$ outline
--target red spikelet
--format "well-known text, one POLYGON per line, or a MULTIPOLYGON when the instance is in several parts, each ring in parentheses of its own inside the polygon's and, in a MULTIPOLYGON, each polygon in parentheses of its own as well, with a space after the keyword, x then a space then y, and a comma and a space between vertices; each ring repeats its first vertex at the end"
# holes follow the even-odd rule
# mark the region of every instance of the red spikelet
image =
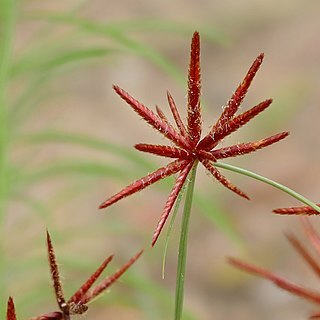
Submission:
POLYGON ((136 143, 135 148, 140 151, 149 153, 165 157, 174 158, 184 159, 186 160, 190 158, 190 155, 186 150, 175 147, 159 145, 143 144, 137 144, 136 143))
POLYGON ((225 187, 234 192, 240 196, 248 200, 249 200, 249 198, 245 193, 235 186, 225 177, 207 160, 203 159, 202 158, 201 162, 204 166, 215 178, 216 179, 225 186, 225 187))
POLYGON ((142 254, 143 250, 140 251, 124 265, 117 271, 115 273, 104 280, 98 285, 90 292, 88 292, 82 297, 80 302, 83 304, 87 303, 99 295, 109 287, 123 275, 136 261, 142 254))
POLYGON ((192 146, 195 146, 198 142, 200 138, 201 134, 201 117, 200 96, 201 86, 200 63, 200 37, 198 32, 195 32, 192 39, 189 69, 188 80, 188 131, 190 138, 192 146))
POLYGON ((200 148, 207 150, 211 150, 216 143, 216 138, 212 139, 212 137, 215 137, 215 133, 223 129, 232 118, 237 111, 245 96, 247 92, 256 73, 260 67, 262 63, 264 56, 262 52, 256 59, 251 66, 245 77, 236 90, 227 104, 218 120, 211 130, 208 135, 203 138, 200 142, 200 148))
POLYGON ((189 164, 183 169, 176 180, 176 182, 168 198, 165 206, 159 221, 156 229, 153 236, 152 242, 152 246, 154 246, 167 219, 176 200, 182 188, 191 169, 193 165, 194 164, 189 164))
POLYGON ((216 160, 226 158, 247 154, 253 152, 277 142, 287 137, 289 133, 287 132, 283 132, 263 139, 255 142, 242 143, 237 145, 223 148, 217 149, 211 152, 212 155, 216 160))
MULTIPOLYGON (((277 214, 286 215, 319 215, 319 212, 312 208, 308 206, 302 206, 300 207, 296 207, 282 208, 274 209, 273 212, 277 214)), ((316 205, 320 207, 320 204, 318 204, 316 205)))
POLYGON ((154 183, 179 171, 186 165, 186 160, 176 160, 166 166, 161 168, 142 178, 129 185, 113 196, 101 204, 98 208, 104 208, 109 206, 125 197, 126 197, 143 189, 154 183))
POLYGON ((7 312, 6 314, 7 320, 16 320, 16 316, 14 302, 12 297, 9 297, 7 305, 7 312))

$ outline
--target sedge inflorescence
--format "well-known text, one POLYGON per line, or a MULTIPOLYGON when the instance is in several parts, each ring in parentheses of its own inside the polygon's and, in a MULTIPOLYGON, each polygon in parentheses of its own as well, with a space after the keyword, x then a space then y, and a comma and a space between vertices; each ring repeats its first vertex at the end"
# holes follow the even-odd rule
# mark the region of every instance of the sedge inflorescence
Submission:
POLYGON ((176 127, 170 123, 162 110, 158 106, 155 113, 118 86, 114 86, 115 92, 132 107, 135 112, 145 121, 169 140, 173 145, 136 144, 135 148, 140 151, 150 153, 158 156, 175 159, 168 164, 132 183, 102 203, 99 208, 105 208, 124 198, 137 192, 160 180, 175 174, 178 174, 174 185, 170 193, 152 238, 152 245, 155 244, 181 190, 193 166, 201 163, 214 178, 224 186, 242 197, 250 199, 245 193, 229 181, 214 165, 218 160, 250 153, 279 141, 287 136, 289 132, 282 132, 257 141, 237 144, 227 147, 218 147, 222 140, 241 127, 270 106, 272 99, 268 99, 258 104, 252 108, 236 116, 236 114, 249 88, 251 83, 265 56, 261 53, 255 60, 249 69, 246 75, 224 108, 222 113, 209 132, 201 139, 202 128, 201 109, 201 103, 200 38, 199 33, 195 32, 192 38, 188 80, 187 120, 185 125, 170 92, 167 93, 168 101, 176 127))
MULTIPOLYGON (((266 279, 274 283, 278 287, 292 294, 307 300, 320 306, 320 293, 296 284, 283 277, 277 275, 271 271, 254 265, 235 258, 228 258, 229 263, 237 268, 249 273, 266 279)), ((312 254, 298 238, 292 234, 287 234, 287 239, 316 275, 318 277, 320 277, 320 263, 319 259, 320 253, 320 235, 314 228, 310 221, 306 217, 302 218, 302 222, 308 242, 312 247, 316 255, 312 254)), ((293 215, 295 212, 300 215, 302 206, 294 208, 287 208, 277 209, 275 210, 290 211, 293 215)), ((320 311, 310 314, 309 319, 320 319, 320 311)))
MULTIPOLYGON (((71 316, 84 314, 88 309, 87 304, 92 300, 103 293, 105 291, 126 272, 126 270, 141 256, 142 251, 139 252, 133 257, 117 271, 110 276, 104 279, 92 289, 91 288, 96 280, 97 280, 113 258, 113 255, 106 258, 98 268, 77 291, 73 294, 69 300, 65 299, 61 282, 61 279, 51 238, 49 233, 47 230, 47 246, 48 258, 52 280, 52 285, 54 289, 56 300, 60 311, 55 311, 34 317, 30 320, 70 320, 71 316)), ((14 303, 11 296, 8 301, 7 310, 7 320, 16 320, 16 315, 14 303)))

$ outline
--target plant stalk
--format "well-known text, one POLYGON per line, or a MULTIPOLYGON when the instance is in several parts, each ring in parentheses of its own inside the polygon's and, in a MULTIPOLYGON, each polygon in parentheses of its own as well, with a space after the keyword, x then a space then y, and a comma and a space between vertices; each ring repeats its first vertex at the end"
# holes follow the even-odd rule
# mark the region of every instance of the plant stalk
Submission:
POLYGON ((245 175, 247 176, 263 182, 272 186, 286 193, 305 204, 309 206, 320 213, 320 207, 308 199, 291 189, 279 183, 265 177, 252 172, 242 168, 237 167, 232 165, 219 162, 214 162, 214 166, 245 175))
POLYGON ((194 187, 196 174, 196 170, 198 162, 196 162, 193 167, 189 175, 187 183, 188 183, 183 213, 181 228, 179 247, 178 258, 178 262, 176 280, 176 285, 175 308, 175 320, 180 320, 182 315, 183 308, 184 292, 184 288, 186 269, 187 249, 189 224, 191 212, 192 203, 194 192, 194 187))

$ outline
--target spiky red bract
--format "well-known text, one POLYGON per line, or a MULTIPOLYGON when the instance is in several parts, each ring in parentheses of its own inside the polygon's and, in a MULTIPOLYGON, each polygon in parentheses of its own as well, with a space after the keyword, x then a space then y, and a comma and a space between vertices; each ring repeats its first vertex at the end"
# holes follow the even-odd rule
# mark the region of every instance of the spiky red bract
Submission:
POLYGON ((287 132, 283 132, 263 139, 258 141, 245 143, 241 143, 237 145, 227 147, 214 150, 211 153, 216 160, 231 157, 231 156, 242 155, 247 154, 253 152, 270 145, 279 141, 287 137, 289 133, 287 132))
POLYGON ((175 147, 159 145, 143 144, 136 144, 134 147, 138 150, 144 152, 153 154, 165 157, 174 158, 184 159, 187 160, 190 158, 190 155, 186 150, 175 147))
MULTIPOLYGON (((229 263, 237 268, 254 275, 264 278, 273 282, 277 286, 295 295, 314 303, 320 305, 320 292, 317 292, 291 282, 285 278, 277 276, 277 275, 267 269, 261 268, 251 264, 235 258, 228 258, 229 263)), ((313 256, 299 240, 295 236, 291 234, 287 234, 287 238, 293 247, 319 278, 320 274, 320 263, 317 258, 313 256)), ((310 243, 319 254, 319 249, 318 242, 320 238, 319 234, 315 231, 310 222, 306 217, 303 221, 303 226, 308 239, 310 243), (315 238, 318 241, 314 241, 315 238)), ((308 319, 316 319, 319 317, 320 313, 313 313, 308 319)))
POLYGON ((80 302, 84 295, 86 295, 94 283, 105 269, 109 263, 110 263, 114 256, 112 255, 107 258, 104 261, 99 267, 89 278, 74 294, 68 301, 68 303, 73 302, 77 304, 80 302))
POLYGON ((262 52, 255 60, 251 66, 245 77, 236 90, 229 101, 223 111, 218 120, 214 125, 209 133, 200 141, 199 146, 200 149, 209 150, 216 146, 217 142, 222 138, 216 138, 216 133, 222 131, 222 132, 229 131, 230 125, 228 125, 229 121, 233 118, 244 98, 247 92, 256 73, 259 69, 262 63, 264 56, 262 52))
MULTIPOLYGON (((86 304, 99 295, 104 291, 125 273, 128 268, 140 257, 143 252, 143 250, 139 252, 125 264, 115 273, 107 278, 101 281, 102 282, 90 291, 91 288, 95 282, 106 268, 113 258, 113 255, 107 257, 97 269, 88 279, 71 297, 67 302, 64 297, 61 282, 54 250, 49 232, 47 230, 47 248, 52 279, 57 301, 60 311, 56 311, 43 314, 43 315, 32 318, 32 320, 70 320, 72 315, 77 315, 85 313, 89 307, 86 304)), ((12 307, 13 301, 8 301, 8 312, 12 313, 12 307)), ((12 320, 16 318, 9 318, 6 320, 12 320)))
POLYGON ((204 166, 214 177, 217 180, 223 185, 230 190, 234 192, 240 196, 248 200, 249 200, 249 198, 245 193, 235 186, 223 175, 211 164, 209 160, 205 159, 200 159, 201 162, 204 166))
MULTIPOLYGON (((294 207, 282 208, 274 209, 273 212, 277 214, 286 215, 319 215, 319 212, 309 206, 302 206, 298 207, 294 207)), ((319 203, 316 205, 320 207, 320 203, 319 203)))
POLYGON ((16 320, 16 316, 14 302, 12 297, 9 297, 7 305, 7 311, 6 316, 7 320, 16 320))
POLYGON ((58 267, 55 256, 55 254, 50 235, 48 231, 48 229, 46 233, 47 239, 47 247, 49 264, 52 278, 53 285, 58 306, 63 313, 67 314, 69 313, 69 309, 64 298, 64 296, 61 282, 58 267))
POLYGON ((320 294, 314 291, 306 289, 300 286, 295 284, 284 278, 280 277, 269 271, 263 268, 261 268, 234 258, 228 258, 228 262, 235 267, 254 275, 267 279, 273 282, 277 286, 293 294, 301 297, 314 303, 320 304, 320 294))
POLYGON ((80 303, 85 304, 87 303, 99 295, 103 292, 108 288, 124 274, 137 260, 142 254, 144 250, 141 250, 117 271, 113 274, 107 278, 105 279, 90 292, 88 292, 80 299, 80 303))
POLYGON ((314 248, 318 255, 319 257, 320 255, 320 236, 317 232, 312 224, 309 219, 305 217, 301 217, 301 220, 304 227, 305 233, 308 239, 314 248))
POLYGON ((201 118, 200 95, 201 86, 200 63, 200 37, 198 32, 195 32, 192 39, 191 46, 190 60, 188 78, 188 120, 187 118, 188 126, 188 133, 190 138, 191 146, 192 147, 196 146, 200 138, 201 134, 201 118))
POLYGON ((104 208, 120 200, 121 199, 139 191, 156 182, 157 181, 174 174, 181 170, 182 168, 186 166, 187 162, 186 160, 175 160, 166 166, 161 168, 142 178, 136 181, 122 190, 118 193, 101 204, 99 208, 104 208))
POLYGON ((168 103, 169 105, 173 116, 178 129, 182 136, 190 143, 189 136, 184 124, 177 109, 176 105, 173 98, 169 92, 167 90, 167 95, 168 103))
POLYGON ((248 196, 245 193, 231 183, 227 178, 222 175, 214 165, 217 160, 250 153, 282 140, 287 136, 289 132, 283 132, 255 142, 241 143, 229 147, 215 148, 222 139, 234 132, 270 106, 272 100, 268 99, 239 115, 235 115, 247 92, 252 81, 262 62, 264 54, 260 54, 255 60, 244 78, 228 102, 217 122, 212 127, 208 134, 201 141, 201 104, 200 100, 201 86, 200 61, 200 35, 196 31, 192 37, 188 79, 187 121, 184 125, 171 94, 167 92, 168 101, 176 126, 171 125, 161 109, 156 106, 157 114, 156 114, 119 87, 114 85, 115 92, 130 105, 145 121, 171 141, 175 146, 167 146, 137 143, 134 147, 140 151, 154 154, 159 156, 177 159, 165 166, 132 183, 102 203, 99 208, 105 208, 126 197, 133 194, 166 177, 178 173, 175 185, 170 194, 152 238, 152 246, 156 243, 165 222, 192 167, 200 162, 211 174, 216 179, 227 188, 248 200, 248 196))
POLYGON ((288 240, 294 248, 301 256, 307 263, 316 274, 316 275, 320 277, 320 265, 318 261, 313 257, 303 245, 293 234, 288 233, 286 236, 288 240))
POLYGON ((163 211, 155 231, 153 236, 152 243, 152 247, 155 244, 165 223, 178 196, 184 184, 191 169, 194 164, 190 163, 184 167, 177 178, 173 188, 169 195, 163 211))

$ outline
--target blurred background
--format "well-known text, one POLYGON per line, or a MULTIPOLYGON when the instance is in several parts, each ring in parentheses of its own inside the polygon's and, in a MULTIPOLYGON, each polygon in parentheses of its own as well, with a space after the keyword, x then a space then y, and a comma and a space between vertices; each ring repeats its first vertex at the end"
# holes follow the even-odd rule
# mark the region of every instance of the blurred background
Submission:
MULTIPOLYGON (((102 201, 136 179, 167 163, 166 160, 139 153, 132 148, 135 143, 167 143, 164 139, 141 120, 112 90, 112 84, 118 84, 152 109, 157 103, 168 114, 166 90, 170 91, 184 117, 186 108, 186 78, 191 37, 194 29, 201 33, 203 127, 208 130, 258 54, 264 51, 265 60, 242 106, 242 111, 271 96, 275 100, 269 109, 225 141, 223 145, 260 139, 281 131, 289 130, 292 134, 286 140, 253 154, 225 161, 281 182, 314 201, 319 201, 319 118, 320 84, 319 1, 286 0, 282 1, 148 1, 142 0, 94 1, 21 1, 3 0, 0 4, 0 60, 0 132, 1 140, 0 237, 0 273, 1 315, 3 319, 7 296, 14 296, 19 320, 57 309, 51 285, 45 247, 45 228, 50 230, 63 277, 66 296, 70 296, 107 255, 115 253, 115 258, 108 270, 109 275, 143 247, 147 247, 146 252, 131 270, 102 297, 91 305, 86 319, 172 319, 180 218, 176 221, 170 242, 166 262, 166 278, 162 279, 162 260, 165 232, 153 250, 149 249, 152 235, 174 179, 169 178, 100 212, 97 208, 102 201)), ((291 231, 304 238, 298 218, 277 216, 271 213, 272 208, 297 205, 297 201, 269 186, 231 172, 222 172, 234 183, 250 195, 251 201, 246 201, 225 189, 199 167, 196 184, 196 195, 192 213, 188 259, 184 319, 261 319, 305 319, 315 307, 274 287, 266 281, 247 275, 228 266, 224 257, 236 256, 266 267, 305 286, 317 289, 314 276, 286 241, 284 232, 291 231)))

